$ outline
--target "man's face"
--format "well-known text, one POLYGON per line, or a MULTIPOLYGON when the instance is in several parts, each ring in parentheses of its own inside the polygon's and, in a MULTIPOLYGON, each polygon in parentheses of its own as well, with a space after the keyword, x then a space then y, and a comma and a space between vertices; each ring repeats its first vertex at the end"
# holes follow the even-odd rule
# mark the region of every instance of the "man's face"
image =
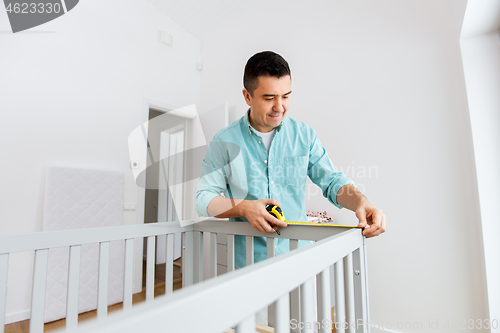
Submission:
POLYGON ((284 118, 289 106, 289 96, 291 92, 291 77, 289 75, 279 78, 268 76, 260 76, 258 79, 258 84, 252 95, 244 88, 243 93, 246 103, 250 106, 250 115, 249 120, 252 127, 258 131, 264 133, 269 132, 279 125, 284 118))

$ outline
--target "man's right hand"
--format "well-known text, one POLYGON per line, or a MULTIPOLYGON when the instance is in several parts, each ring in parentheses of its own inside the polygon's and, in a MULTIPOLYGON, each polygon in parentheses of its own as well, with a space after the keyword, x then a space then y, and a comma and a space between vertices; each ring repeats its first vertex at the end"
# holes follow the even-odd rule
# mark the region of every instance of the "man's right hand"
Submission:
POLYGON ((270 224, 274 226, 285 227, 288 225, 284 222, 276 218, 266 210, 266 205, 272 205, 281 206, 274 198, 255 200, 243 200, 239 199, 235 200, 218 196, 211 200, 208 206, 207 211, 210 216, 214 216, 218 218, 228 218, 245 217, 253 228, 264 233, 274 232, 275 230, 270 224))
POLYGON ((281 206, 275 199, 271 198, 269 199, 264 199, 256 200, 248 201, 250 200, 245 200, 240 203, 241 207, 240 207, 242 215, 245 217, 253 228, 264 233, 275 232, 276 229, 271 226, 270 224, 281 227, 285 227, 287 226, 286 222, 281 221, 269 213, 266 209, 266 205, 272 205, 281 206))

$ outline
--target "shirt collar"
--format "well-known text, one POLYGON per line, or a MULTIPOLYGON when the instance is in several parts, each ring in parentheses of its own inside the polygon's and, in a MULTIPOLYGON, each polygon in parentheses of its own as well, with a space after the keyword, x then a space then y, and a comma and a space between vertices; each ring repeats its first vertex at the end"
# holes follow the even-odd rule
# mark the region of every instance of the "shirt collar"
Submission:
MULTIPOLYGON (((248 128, 251 132, 252 130, 252 128, 249 122, 250 107, 247 111, 245 116, 243 116, 243 120, 245 127, 246 128, 248 128)), ((286 117, 285 117, 281 123, 275 128, 278 132, 281 130, 284 120, 285 122, 286 117)))

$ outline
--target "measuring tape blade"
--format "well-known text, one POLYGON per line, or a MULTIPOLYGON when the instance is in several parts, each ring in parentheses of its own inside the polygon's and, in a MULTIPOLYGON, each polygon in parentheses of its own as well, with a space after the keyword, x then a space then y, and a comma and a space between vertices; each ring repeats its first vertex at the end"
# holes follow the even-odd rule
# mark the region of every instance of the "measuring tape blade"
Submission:
POLYGON ((342 225, 323 223, 304 222, 292 221, 285 221, 287 224, 292 225, 302 225, 321 226, 337 227, 350 228, 357 228, 357 226, 347 225, 342 225))

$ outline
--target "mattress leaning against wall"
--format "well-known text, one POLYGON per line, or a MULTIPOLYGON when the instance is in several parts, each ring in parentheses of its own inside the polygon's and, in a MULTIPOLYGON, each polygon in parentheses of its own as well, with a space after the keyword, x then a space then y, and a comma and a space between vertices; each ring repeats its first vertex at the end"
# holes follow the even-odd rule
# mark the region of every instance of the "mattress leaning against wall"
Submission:
MULTIPOLYGON (((114 171, 86 169, 63 167, 49 167, 47 173, 44 203, 43 226, 43 231, 48 231, 123 225, 123 219, 124 176, 122 172, 114 171)), ((45 323, 66 317, 67 276, 69 252, 69 248, 56 248, 49 251, 48 271, 46 290, 45 323)), ((97 282, 99 250, 98 244, 82 245, 80 275, 79 298, 79 313, 97 309, 97 282)), ((123 241, 110 242, 110 259, 108 293, 108 305, 122 302, 123 296, 123 241)))

